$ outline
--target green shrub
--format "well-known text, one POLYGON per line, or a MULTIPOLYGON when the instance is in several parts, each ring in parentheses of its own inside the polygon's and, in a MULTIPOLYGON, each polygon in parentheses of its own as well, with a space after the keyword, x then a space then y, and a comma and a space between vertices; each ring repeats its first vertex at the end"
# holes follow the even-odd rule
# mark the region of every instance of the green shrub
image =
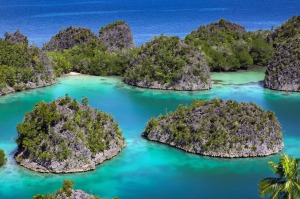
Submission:
MULTIPOLYGON (((52 194, 46 194, 45 196, 41 194, 37 194, 33 196, 33 199, 54 199, 67 198, 65 197, 69 198, 71 197, 73 188, 74 182, 73 180, 63 180, 63 183, 62 188, 56 191, 56 194, 50 193, 52 194)), ((89 199, 100 199, 100 197, 99 196, 91 195, 91 198, 89 199)), ((112 199, 117 199, 117 197, 116 197, 112 199)))
POLYGON ((102 26, 99 32, 99 35, 103 33, 103 32, 112 28, 119 25, 124 25, 125 23, 126 22, 121 20, 121 21, 116 20, 118 21, 114 21, 114 22, 107 25, 103 27, 102 26))
POLYGON ((1 148, 0 151, 0 166, 4 165, 6 163, 7 159, 5 158, 5 154, 3 150, 1 148))

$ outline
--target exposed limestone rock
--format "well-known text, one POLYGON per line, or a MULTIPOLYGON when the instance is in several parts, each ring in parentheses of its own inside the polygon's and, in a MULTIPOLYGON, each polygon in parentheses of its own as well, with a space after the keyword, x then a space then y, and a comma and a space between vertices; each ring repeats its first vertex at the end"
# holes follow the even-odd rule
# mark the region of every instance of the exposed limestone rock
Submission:
POLYGON ((125 49, 132 48, 134 47, 133 36, 130 28, 126 22, 124 21, 116 21, 104 27, 102 27, 99 33, 99 40, 103 42, 108 48, 108 51, 111 52, 125 49))
POLYGON ((65 49, 69 49, 75 46, 75 45, 85 43, 92 39, 96 39, 97 37, 90 29, 78 27, 72 27, 72 26, 62 30, 57 34, 51 38, 50 42, 46 43, 43 48, 44 50, 49 51, 61 51, 65 49))
POLYGON ((8 33, 5 34, 5 41, 11 41, 15 43, 24 43, 28 44, 28 40, 27 37, 22 34, 18 29, 16 32, 10 34, 8 33))
POLYGON ((274 55, 266 70, 265 83, 265 87, 275 90, 288 91, 295 91, 300 92, 300 34, 278 45, 274 55))

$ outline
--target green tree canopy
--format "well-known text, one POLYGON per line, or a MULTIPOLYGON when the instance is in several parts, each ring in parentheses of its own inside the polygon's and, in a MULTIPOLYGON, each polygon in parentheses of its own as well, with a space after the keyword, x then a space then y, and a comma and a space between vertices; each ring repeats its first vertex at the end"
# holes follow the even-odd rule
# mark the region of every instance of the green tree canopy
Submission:
POLYGON ((270 168, 277 177, 271 177, 265 178, 259 182, 259 192, 261 197, 268 196, 272 199, 293 199, 300 198, 300 193, 299 164, 300 159, 296 159, 285 154, 280 157, 278 164, 271 161, 269 163, 270 168))

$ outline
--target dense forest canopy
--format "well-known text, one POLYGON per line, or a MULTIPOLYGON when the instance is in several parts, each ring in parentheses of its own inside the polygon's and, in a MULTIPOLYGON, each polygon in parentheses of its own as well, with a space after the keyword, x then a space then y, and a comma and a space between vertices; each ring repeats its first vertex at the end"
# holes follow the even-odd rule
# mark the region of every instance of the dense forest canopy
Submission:
POLYGON ((212 23, 205 26, 200 26, 197 31, 192 31, 192 33, 186 36, 185 41, 190 45, 194 45, 206 53, 210 68, 214 71, 222 71, 237 70, 243 68, 247 68, 256 65, 266 66, 271 57, 273 49, 271 44, 267 43, 266 38, 267 32, 263 31, 253 32, 248 32, 240 25, 222 19, 217 22, 212 23))

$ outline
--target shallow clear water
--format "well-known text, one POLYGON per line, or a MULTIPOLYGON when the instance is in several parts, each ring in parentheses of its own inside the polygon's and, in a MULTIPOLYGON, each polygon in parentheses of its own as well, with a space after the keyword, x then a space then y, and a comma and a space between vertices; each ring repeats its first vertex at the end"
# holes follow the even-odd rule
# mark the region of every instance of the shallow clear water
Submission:
POLYGON ((244 26, 249 30, 270 29, 279 25, 294 15, 299 15, 300 5, 300 0, 255 0, 251 1, 235 0, 186 0, 188 1, 177 0, 90 0, 0 0, 0 36, 6 32, 12 32, 18 29, 28 36, 30 41, 40 46, 47 41, 62 28, 70 26, 81 26, 90 28, 97 33, 101 27, 115 20, 126 20, 132 28, 135 42, 138 46, 150 40, 153 36, 162 34, 184 36, 202 25, 224 18, 240 24, 244 26))
POLYGON ((148 198, 223 198, 238 199, 242 198, 249 199, 258 198, 258 188, 257 184, 259 180, 272 174, 267 165, 268 160, 278 161, 279 155, 261 158, 243 159, 226 159, 212 158, 191 154, 163 145, 145 140, 140 135, 151 116, 156 116, 175 109, 180 103, 189 105, 195 99, 207 99, 218 97, 224 99, 234 99, 240 101, 254 102, 269 110, 275 111, 277 116, 283 127, 285 148, 283 152, 299 157, 300 133, 300 94, 279 92, 264 89, 261 82, 264 77, 264 69, 258 69, 253 71, 243 71, 235 73, 216 73, 212 74, 214 81, 213 89, 208 91, 188 92, 180 92, 162 91, 134 88, 124 84, 119 78, 109 77, 73 76, 61 78, 56 85, 44 88, 8 95, 0 98, 0 148, 3 148, 8 155, 8 163, 0 169, 0 198, 30 198, 36 193, 47 193, 52 192, 60 187, 63 179, 71 179, 76 181, 75 188, 80 188, 88 192, 105 197, 118 196, 123 199, 148 198), (80 100, 84 96, 89 98, 89 102, 92 106, 112 114, 119 123, 127 142, 127 146, 117 157, 98 166, 95 171, 77 174, 60 175, 35 173, 22 168, 15 163, 13 156, 16 146, 13 139, 16 135, 15 125, 22 121, 25 112, 31 110, 35 103, 41 100, 51 101, 66 93, 80 100))

